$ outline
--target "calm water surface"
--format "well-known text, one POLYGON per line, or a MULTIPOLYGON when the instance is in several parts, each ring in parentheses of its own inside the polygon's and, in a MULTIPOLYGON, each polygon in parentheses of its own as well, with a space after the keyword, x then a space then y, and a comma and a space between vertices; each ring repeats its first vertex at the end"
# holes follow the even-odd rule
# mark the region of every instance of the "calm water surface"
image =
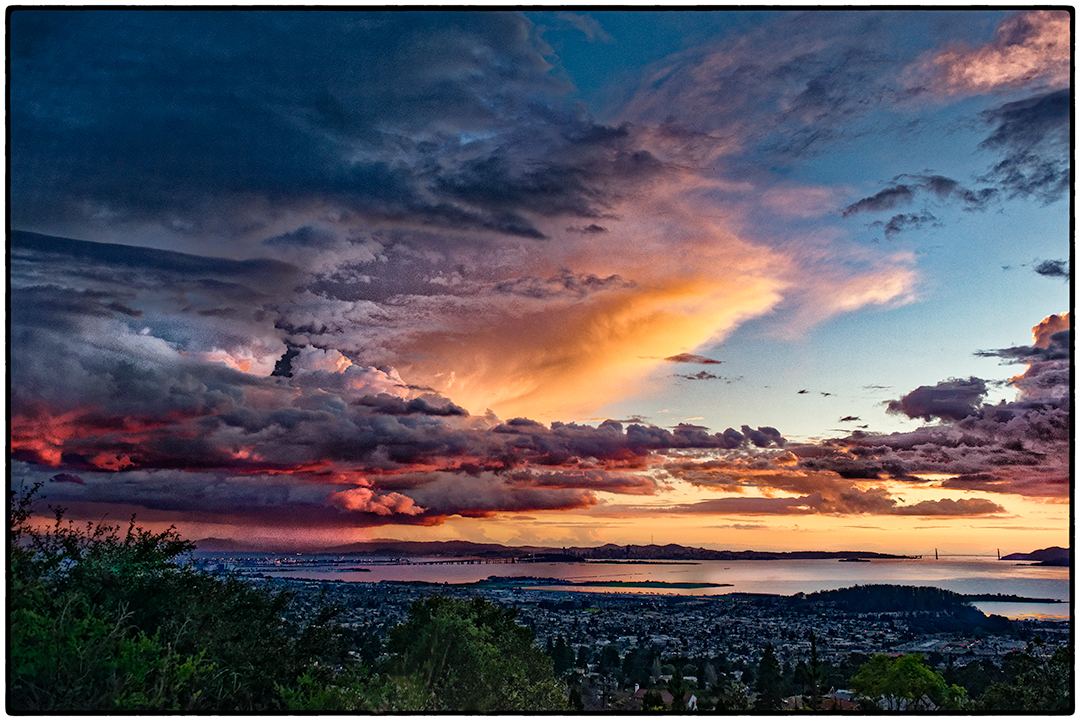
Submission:
MULTIPOLYGON (((645 593, 675 593, 687 595, 720 595, 733 592, 772 593, 785 595, 835 589, 861 584, 883 583, 933 586, 964 594, 993 593, 1064 600, 1060 604, 976 603, 981 610, 1015 618, 1036 616, 1068 617, 1070 596, 1069 568, 1022 565, 990 559, 908 559, 900 560, 875 560, 868 563, 844 563, 833 560, 715 561, 669 564, 640 564, 613 562, 449 565, 396 565, 358 560, 345 566, 316 568, 275 566, 261 569, 267 576, 367 582, 389 581, 423 581, 435 583, 470 583, 494 576, 515 577, 528 576, 557 579, 581 583, 616 580, 714 583, 732 585, 701 589, 633 589, 645 593)), ((630 589, 574 586, 574 590, 630 593, 630 589)))

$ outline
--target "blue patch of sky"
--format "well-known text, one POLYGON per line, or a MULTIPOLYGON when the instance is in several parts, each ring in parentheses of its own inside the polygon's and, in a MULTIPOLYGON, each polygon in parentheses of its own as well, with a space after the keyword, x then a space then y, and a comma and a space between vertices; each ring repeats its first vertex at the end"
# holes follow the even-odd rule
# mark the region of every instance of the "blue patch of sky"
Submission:
MULTIPOLYGON (((915 253, 919 300, 899 308, 867 308, 828 320, 793 340, 779 332, 791 324, 781 311, 746 323, 721 344, 703 350, 725 360, 722 375, 738 382, 665 380, 660 394, 626 400, 604 409, 616 416, 639 413, 661 423, 681 420, 656 413, 667 405, 716 429, 732 425, 773 425, 792 435, 822 435, 841 417, 855 414, 877 431, 902 430, 920 423, 885 414, 883 401, 954 376, 1004 380, 1021 369, 972 355, 977 350, 1029 343, 1032 324, 1069 308, 1068 284, 1033 273, 1034 260, 1068 258, 1070 241, 1066 200, 1047 205, 1027 200, 1004 201, 977 212, 966 212, 958 202, 922 193, 912 203, 887 211, 839 217, 845 201, 842 191, 834 209, 809 220, 778 219, 766 209, 751 214, 752 236, 764 243, 797 239, 800 233, 838 232, 863 245, 878 243, 882 253, 906 250, 915 253), (896 213, 918 213, 928 209, 937 219, 885 240, 880 224, 896 213), (885 383, 890 389, 867 389, 885 383)), ((991 131, 978 114, 1023 94, 924 101, 876 111, 854 124, 851 131, 798 158, 777 157, 771 166, 755 165, 753 156, 741 170, 768 184, 777 182, 834 187, 849 192, 848 203, 876 193, 902 174, 941 174, 974 189, 985 186, 976 179, 996 162, 996 154, 978 147, 991 131)), ((638 67, 675 51, 716 37, 718 28, 734 29, 731 16, 658 15, 656 26, 632 20, 632 14, 593 14, 607 32, 627 45, 640 44, 641 52, 631 58, 624 49, 567 38, 560 47, 584 97, 600 98, 606 75, 630 76, 638 67), (688 25, 702 20, 701 35, 686 35, 688 25)), ((943 37, 976 45, 992 38, 1002 12, 921 15, 904 40, 912 48, 940 47, 943 37)), ((734 16, 740 32, 769 18, 764 14, 734 16)), ((990 401, 1013 396, 1014 390, 1004 387, 991 392, 990 401)))
POLYGON ((700 10, 624 11, 545 11, 524 11, 526 17, 543 29, 543 39, 553 48, 555 61, 574 83, 578 96, 601 121, 610 120, 607 114, 624 99, 624 94, 638 83, 641 68, 681 50, 732 35, 742 33, 771 19, 777 13, 768 11, 744 11, 729 13, 700 10), (611 39, 596 37, 590 40, 584 32, 560 17, 565 12, 590 16, 611 39))

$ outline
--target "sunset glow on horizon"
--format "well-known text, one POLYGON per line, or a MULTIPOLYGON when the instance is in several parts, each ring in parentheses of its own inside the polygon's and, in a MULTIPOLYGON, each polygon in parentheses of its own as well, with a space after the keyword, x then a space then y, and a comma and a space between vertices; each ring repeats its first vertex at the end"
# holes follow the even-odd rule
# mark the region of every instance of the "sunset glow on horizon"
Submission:
POLYGON ((600 11, 456 12, 17 9, 9 14, 10 459, 13 489, 41 484, 42 505, 65 507, 68 518, 123 523, 279 549, 309 550, 380 538, 558 546, 665 543, 733 550, 856 550, 906 554, 994 554, 1070 545, 1071 444, 1070 15, 1065 11, 600 11))

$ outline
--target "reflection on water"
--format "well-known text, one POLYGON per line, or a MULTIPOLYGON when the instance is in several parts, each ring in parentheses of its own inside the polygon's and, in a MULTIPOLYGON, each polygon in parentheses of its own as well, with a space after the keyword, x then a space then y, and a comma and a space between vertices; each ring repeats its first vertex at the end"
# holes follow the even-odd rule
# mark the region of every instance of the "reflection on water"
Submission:
POLYGON ((1014 619, 1069 619, 1070 604, 1038 604, 1003 602, 977 602, 972 604, 985 614, 994 614, 1014 619))
MULTIPOLYGON (((551 578, 575 582, 623 580, 716 583, 730 586, 696 589, 649 589, 644 592, 692 595, 720 595, 733 592, 770 593, 786 595, 835 589, 861 584, 884 583, 933 586, 965 594, 1003 594, 1070 601, 1069 568, 1024 565, 987 559, 939 560, 929 559, 875 560, 869 563, 843 563, 833 560, 707 561, 680 564, 579 563, 400 565, 358 559, 349 566, 370 570, 364 573, 338 566, 270 567, 258 570, 273 576, 328 580, 371 582, 386 581, 423 581, 433 583, 470 583, 494 576, 551 578)), ((984 612, 1016 617, 1048 616, 1069 617, 1069 604, 981 603, 975 604, 984 612)), ((575 589, 602 592, 627 592, 625 588, 579 587, 575 589)))

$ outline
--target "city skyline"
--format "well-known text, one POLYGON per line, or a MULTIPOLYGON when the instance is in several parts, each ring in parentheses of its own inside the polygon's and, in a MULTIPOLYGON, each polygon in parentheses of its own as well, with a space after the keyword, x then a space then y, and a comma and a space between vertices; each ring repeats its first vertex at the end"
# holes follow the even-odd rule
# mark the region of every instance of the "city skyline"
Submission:
POLYGON ((9 14, 10 467, 15 487, 43 482, 43 496, 76 518, 177 527, 183 535, 327 546, 378 538, 563 546, 664 543, 731 549, 991 553, 1070 545, 1071 17, 1068 11, 604 11, 450 12, 17 9, 9 14))

